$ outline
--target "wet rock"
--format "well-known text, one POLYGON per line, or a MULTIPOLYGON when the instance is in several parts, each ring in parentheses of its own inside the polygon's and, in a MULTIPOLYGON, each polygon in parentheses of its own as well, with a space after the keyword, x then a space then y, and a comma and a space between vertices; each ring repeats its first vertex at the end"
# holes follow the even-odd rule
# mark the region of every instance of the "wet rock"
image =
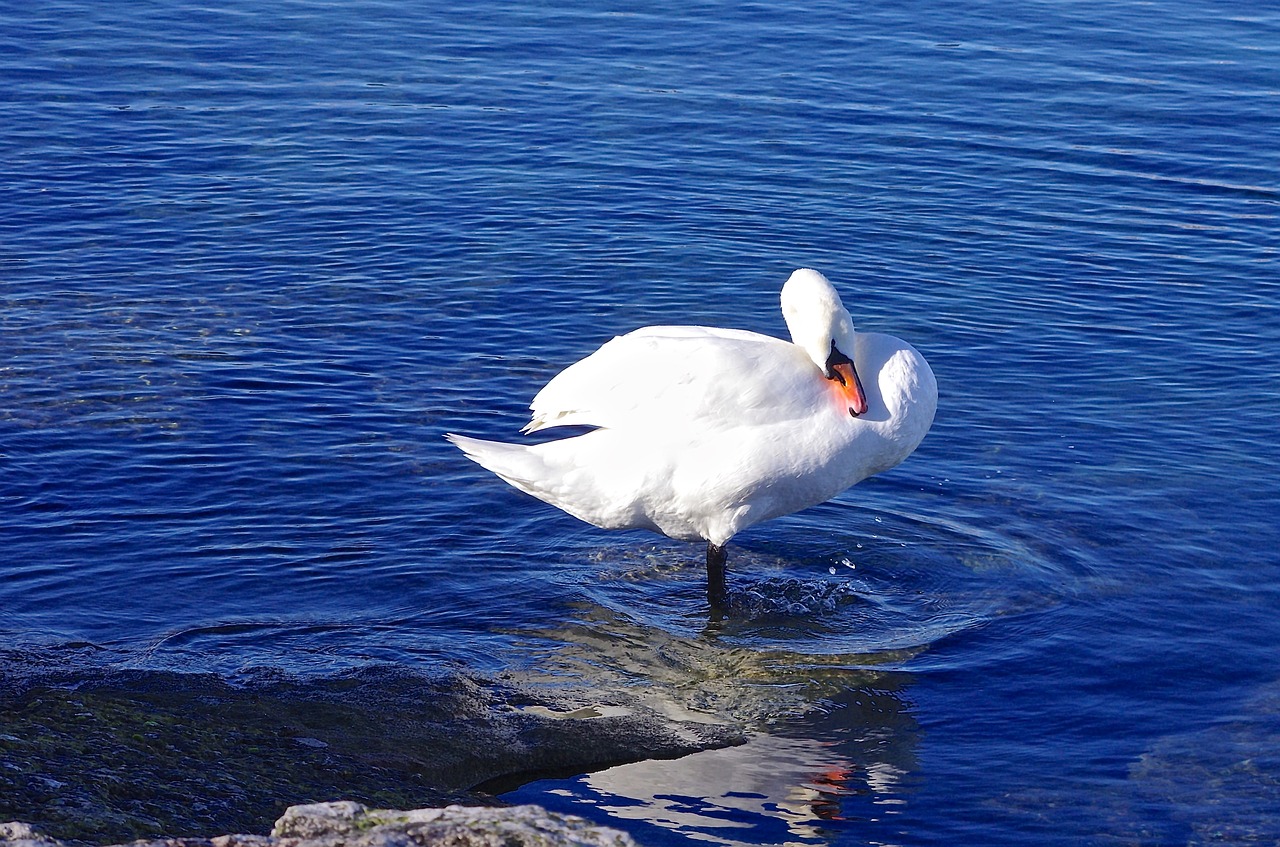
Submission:
POLYGON ((24 820, 49 836, 66 841, 103 843, 162 837, 197 838, 211 832, 265 832, 287 806, 345 797, 378 809, 495 804, 493 795, 539 775, 576 773, 648 758, 669 758, 741 741, 735 727, 687 722, 661 715, 619 693, 555 691, 554 695, 509 683, 455 674, 435 678, 377 667, 326 679, 300 681, 269 675, 234 686, 216 677, 154 672, 29 667, 16 676, 0 661, 0 820, 24 820))
MULTIPOLYGON (((129 847, 635 847, 632 838, 619 831, 595 825, 580 818, 553 813, 536 806, 522 806, 502 809, 455 806, 404 811, 372 810, 350 800, 290 807, 276 823, 271 836, 229 835, 207 838, 160 839, 134 842, 129 847)), ((62 842, 46 837, 25 823, 0 824, 0 844, 4 847, 64 847, 62 842)))

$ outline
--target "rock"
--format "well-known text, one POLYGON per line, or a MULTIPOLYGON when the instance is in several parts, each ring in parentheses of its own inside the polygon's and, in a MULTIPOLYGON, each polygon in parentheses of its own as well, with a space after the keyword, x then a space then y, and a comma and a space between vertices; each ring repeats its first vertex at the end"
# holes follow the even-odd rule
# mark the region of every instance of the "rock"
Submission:
POLYGON ((42 673, 17 663, 23 674, 13 674, 4 649, 0 650, 0 820, 25 820, 47 835, 67 842, 114 843, 160 838, 197 838, 211 832, 265 832, 288 806, 342 796, 378 809, 495 804, 494 797, 531 779, 551 774, 569 775, 651 758, 668 758, 742 742, 739 727, 693 721, 655 711, 626 691, 542 689, 455 673, 432 677, 394 668, 367 668, 326 679, 296 680, 266 676, 234 685, 213 677, 161 672, 50 667, 42 673))
POLYGON ((0 823, 0 845, 7 847, 49 847, 60 843, 47 838, 27 824, 20 822, 0 823))
MULTIPOLYGON (((626 833, 596 825, 580 818, 553 813, 534 805, 500 808, 454 806, 404 811, 369 809, 353 800, 292 806, 277 820, 271 836, 225 835, 210 839, 183 838, 135 841, 128 847, 634 847, 635 843, 626 833)), ((62 842, 45 837, 25 823, 0 823, 0 847, 65 847, 62 842)))
POLYGON ((299 805, 289 807, 276 822, 272 832, 272 837, 281 838, 314 839, 322 836, 353 830, 358 820, 367 820, 371 811, 361 804, 353 801, 336 801, 334 802, 299 805))
POLYGON ((271 836, 277 845, 292 847, 429 847, 609 847, 631 847, 633 840, 623 832, 595 825, 581 818, 557 814, 532 805, 503 808, 451 806, 445 808, 404 811, 369 810, 357 803, 346 801, 290 807, 276 824, 271 836))

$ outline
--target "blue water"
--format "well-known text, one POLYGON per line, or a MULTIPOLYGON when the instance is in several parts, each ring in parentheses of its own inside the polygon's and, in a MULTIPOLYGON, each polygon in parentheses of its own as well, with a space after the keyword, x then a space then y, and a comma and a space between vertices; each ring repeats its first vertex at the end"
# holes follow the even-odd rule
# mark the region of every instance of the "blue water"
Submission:
POLYGON ((755 733, 745 747, 528 785, 510 795, 624 826, 644 844, 1007 845, 1274 843, 1280 841, 1280 124, 1280 13, 1268 3, 971 2, 678 4, 318 2, 47 2, 0 6, 0 645, 36 656, 90 655, 100 665, 244 675, 266 668, 309 677, 383 663, 626 689, 671 713, 744 721, 755 733), (928 357, 941 385, 937 423, 911 460, 816 509, 749 530, 732 542, 732 617, 717 624, 706 616, 699 548, 645 534, 599 532, 501 485, 445 443, 444 431, 510 438, 545 380, 613 335, 649 323, 708 323, 784 335, 777 289, 801 265, 822 269, 841 289, 858 327, 905 337, 928 357))

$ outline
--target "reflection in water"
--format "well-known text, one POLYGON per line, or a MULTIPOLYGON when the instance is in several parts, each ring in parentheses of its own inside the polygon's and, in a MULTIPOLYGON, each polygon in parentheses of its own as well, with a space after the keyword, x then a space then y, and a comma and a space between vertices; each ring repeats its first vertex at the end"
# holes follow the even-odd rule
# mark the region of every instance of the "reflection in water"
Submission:
POLYGON ((904 669, 937 643, 1006 615, 1053 605, 1057 599, 1056 573, 1024 546, 992 530, 954 521, 944 526, 883 511, 867 519, 877 532, 858 541, 842 538, 825 557, 741 550, 730 598, 731 615, 709 621, 700 605, 701 561, 677 547, 610 548, 596 559, 602 565, 599 581, 579 592, 565 619, 550 627, 513 633, 533 658, 526 680, 564 687, 576 680, 597 703, 635 701, 674 720, 732 724, 745 730, 748 741, 739 747, 700 752, 677 760, 633 763, 569 779, 539 780, 503 796, 510 802, 530 802, 624 826, 644 844, 749 844, 904 843, 905 814, 916 787, 918 724, 904 697, 913 675, 904 669))
POLYGON ((748 729, 748 742, 738 747, 707 751, 676 760, 638 762, 567 780, 541 780, 503 796, 510 802, 533 802, 609 822, 624 818, 643 843, 800 844, 827 843, 835 829, 884 830, 880 843, 894 843, 894 819, 907 801, 917 727, 899 694, 910 682, 910 675, 897 669, 924 647, 863 652, 802 652, 796 647, 831 648, 815 631, 831 624, 819 614, 739 620, 679 634, 604 607, 584 604, 578 607, 575 620, 537 634, 555 645, 538 668, 551 679, 579 678, 606 697, 622 693, 673 719, 733 723, 748 729))
POLYGON ((568 780, 545 780, 527 785, 504 798, 514 802, 536 802, 595 816, 602 821, 625 819, 643 843, 690 841, 721 844, 820 844, 832 839, 837 830, 855 828, 861 837, 873 836, 876 843, 893 843, 897 833, 894 820, 908 802, 917 726, 894 692, 862 689, 844 692, 837 700, 825 701, 802 717, 778 726, 769 734, 756 734, 740 747, 707 751, 672 761, 650 761, 625 765, 568 780))

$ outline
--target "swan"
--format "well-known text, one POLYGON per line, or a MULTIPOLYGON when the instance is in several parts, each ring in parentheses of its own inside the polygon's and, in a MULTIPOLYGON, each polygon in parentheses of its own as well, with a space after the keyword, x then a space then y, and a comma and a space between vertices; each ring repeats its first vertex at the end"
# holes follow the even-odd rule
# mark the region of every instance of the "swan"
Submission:
POLYGON ((524 434, 562 426, 593 427, 586 434, 530 445, 494 442, 448 432, 445 437, 470 458, 511 485, 586 522, 605 529, 645 528, 676 539, 707 542, 707 596, 713 611, 726 609, 726 543, 749 526, 820 504, 862 480, 899 464, 921 444, 933 421, 937 402, 937 382, 924 357, 908 343, 887 334, 856 331, 835 287, 818 270, 800 269, 791 274, 781 290, 781 308, 792 341, 747 331, 696 326, 650 326, 619 336, 558 374, 534 397, 524 434))

